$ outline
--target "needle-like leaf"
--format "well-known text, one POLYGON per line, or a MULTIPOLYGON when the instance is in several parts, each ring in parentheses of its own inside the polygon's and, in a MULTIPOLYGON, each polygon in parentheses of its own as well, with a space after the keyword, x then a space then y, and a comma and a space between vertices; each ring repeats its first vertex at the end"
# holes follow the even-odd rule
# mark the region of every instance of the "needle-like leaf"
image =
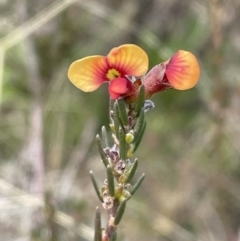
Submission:
POLYGON ((146 123, 145 121, 142 127, 139 131, 135 142, 134 144, 134 148, 133 153, 136 151, 139 146, 139 144, 140 144, 144 133, 146 128, 146 123))
POLYGON ((143 173, 132 188, 132 191, 131 189, 130 193, 132 197, 133 195, 137 190, 141 184, 145 177, 145 174, 143 173))
POLYGON ((107 131, 105 126, 102 126, 102 135, 103 147, 109 147, 108 138, 108 136, 107 131))
POLYGON ((98 148, 99 153, 103 162, 105 166, 106 168, 108 164, 109 163, 105 153, 103 149, 103 148, 100 137, 97 133, 96 138, 96 140, 98 148))
POLYGON ((94 241, 102 241, 102 235, 101 220, 101 215, 100 211, 98 207, 96 207, 95 222, 95 230, 94 237, 94 241))
POLYGON ((120 155, 121 159, 126 160, 127 156, 127 145, 125 135, 125 133, 122 127, 120 125, 119 130, 119 135, 120 151, 120 155))
POLYGON ((113 116, 114 124, 115 134, 118 140, 119 136, 119 126, 121 125, 120 122, 121 124, 120 120, 120 116, 119 112, 118 103, 117 101, 114 102, 113 111, 113 116))
POLYGON ((126 128, 128 127, 128 123, 127 108, 126 103, 124 99, 119 99, 117 100, 118 104, 119 114, 121 119, 122 125, 126 128))
POLYGON ((121 220, 125 210, 126 204, 127 201, 125 200, 121 202, 118 208, 114 222, 114 225, 118 225, 119 224, 121 220))
POLYGON ((145 87, 143 84, 140 89, 138 98, 135 105, 135 112, 136 116, 139 116, 140 112, 142 109, 144 104, 145 98, 145 87))
POLYGON ((96 180, 94 176, 94 174, 92 170, 90 170, 89 175, 90 173, 90 177, 92 182, 97 195, 101 202, 103 202, 103 199, 100 193, 100 190, 97 184, 96 180))
POLYGON ((115 192, 114 177, 112 171, 112 169, 110 165, 108 165, 107 168, 107 173, 108 187, 110 196, 113 197, 115 196, 115 192))
POLYGON ((133 164, 126 180, 125 183, 129 183, 132 179, 137 169, 138 165, 138 159, 136 158, 133 164))

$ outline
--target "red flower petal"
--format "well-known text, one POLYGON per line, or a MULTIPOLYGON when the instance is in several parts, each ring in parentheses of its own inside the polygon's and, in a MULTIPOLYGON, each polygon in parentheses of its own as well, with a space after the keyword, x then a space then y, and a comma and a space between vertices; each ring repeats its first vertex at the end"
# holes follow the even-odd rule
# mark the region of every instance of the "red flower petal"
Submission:
POLYGON ((109 94, 111 98, 111 99, 115 100, 119 98, 120 96, 121 95, 112 91, 108 88, 109 94))
POLYGON ((110 81, 109 88, 108 86, 109 93, 112 99, 116 99, 120 97, 120 95, 123 95, 127 93, 128 91, 128 80, 124 78, 118 77, 120 78, 115 78, 114 80, 110 81))

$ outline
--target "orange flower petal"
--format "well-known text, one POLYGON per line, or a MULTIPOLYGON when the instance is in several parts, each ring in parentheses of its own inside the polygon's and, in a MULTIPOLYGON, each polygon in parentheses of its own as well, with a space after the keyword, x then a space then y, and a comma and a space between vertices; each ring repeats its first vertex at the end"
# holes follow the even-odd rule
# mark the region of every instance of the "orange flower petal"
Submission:
POLYGON ((78 88, 85 92, 90 92, 96 90, 103 82, 107 81, 106 74, 109 67, 108 66, 107 62, 106 57, 102 56, 91 56, 76 61, 71 64, 68 71, 68 77, 73 84, 78 88))
POLYGON ((196 85, 200 76, 200 68, 197 60, 195 56, 191 53, 186 51, 180 50, 174 54, 172 58, 171 57, 167 63, 166 70, 166 74, 167 78, 170 83, 175 89, 182 90, 190 89, 196 85))
POLYGON ((148 57, 144 50, 137 46, 132 44, 127 44, 117 47, 113 48, 108 55, 107 58, 108 63, 111 68, 114 68, 121 72, 121 76, 128 75, 136 76, 140 76, 144 75, 147 71, 149 62, 148 57))

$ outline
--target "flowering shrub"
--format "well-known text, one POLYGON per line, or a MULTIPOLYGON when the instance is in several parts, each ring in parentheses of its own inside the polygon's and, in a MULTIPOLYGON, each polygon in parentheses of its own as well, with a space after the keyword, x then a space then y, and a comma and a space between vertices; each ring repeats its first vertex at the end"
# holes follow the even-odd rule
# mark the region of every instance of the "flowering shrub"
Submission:
POLYGON ((101 202, 104 209, 108 210, 108 221, 105 229, 102 229, 100 209, 97 207, 95 221, 95 241, 111 241, 116 240, 117 231, 117 227, 120 222, 125 210, 126 203, 134 194, 144 179, 145 175, 143 173, 133 185, 131 182, 138 166, 138 158, 132 159, 133 155, 137 149, 142 139, 146 126, 145 113, 154 107, 153 102, 147 99, 154 94, 169 89, 186 90, 192 88, 197 84, 200 74, 200 70, 198 62, 195 56, 191 53, 186 51, 180 50, 173 55, 170 59, 157 65, 147 73, 148 67, 148 55, 139 47, 132 44, 125 44, 111 50, 107 56, 100 55, 87 57, 73 62, 69 68, 68 72, 68 76, 71 82, 78 88, 86 92, 90 92, 98 89, 104 82, 108 83, 108 90, 110 97, 110 128, 113 145, 109 145, 107 130, 103 126, 101 136, 97 134, 96 139, 100 156, 103 163, 106 169, 106 179, 100 187, 97 183, 92 170, 90 174, 92 182, 98 197, 101 202))

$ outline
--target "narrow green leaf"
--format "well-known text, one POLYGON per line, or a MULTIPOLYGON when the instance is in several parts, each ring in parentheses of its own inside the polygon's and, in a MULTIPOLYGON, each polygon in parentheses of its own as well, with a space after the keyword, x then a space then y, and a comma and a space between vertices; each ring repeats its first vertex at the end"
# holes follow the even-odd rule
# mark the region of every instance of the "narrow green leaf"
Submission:
POLYGON ((107 158, 103 149, 103 148, 100 137, 97 133, 96 138, 96 140, 98 148, 99 153, 103 162, 105 166, 106 168, 109 163, 108 159, 107 158))
POLYGON ((98 207, 96 207, 95 222, 95 230, 94 237, 94 241, 102 241, 102 234, 101 219, 101 215, 100 211, 98 207))
POLYGON ((135 112, 136 116, 139 116, 140 112, 141 111, 144 104, 145 98, 145 87, 143 84, 140 89, 138 98, 135 105, 135 112))
POLYGON ((137 190, 141 184, 145 177, 145 174, 143 173, 132 188, 131 192, 130 193, 132 197, 133 195, 137 190))
POLYGON ((96 180, 94 176, 94 174, 92 170, 90 170, 89 175, 90 173, 90 177, 92 182, 97 195, 101 202, 103 202, 103 199, 100 193, 100 190, 97 184, 96 180))
POLYGON ((136 158, 131 168, 130 173, 129 173, 127 178, 125 182, 125 183, 129 183, 132 179, 137 169, 138 165, 138 159, 136 158))
POLYGON ((108 136, 107 131, 105 126, 102 126, 102 130, 101 128, 102 132, 102 136, 103 144, 104 147, 109 147, 108 138, 108 136))
POLYGON ((118 208, 114 222, 114 225, 118 225, 119 224, 121 220, 125 210, 126 204, 127 201, 125 200, 121 202, 118 208))
POLYGON ((140 144, 142 140, 142 138, 146 128, 146 124, 148 123, 144 122, 142 129, 138 132, 138 137, 137 135, 136 142, 134 144, 134 148, 133 153, 136 151, 140 144))
POLYGON ((135 134, 134 138, 136 141, 137 137, 139 131, 139 129, 140 131, 143 126, 145 117, 144 115, 144 111, 143 108, 140 112, 140 113, 137 119, 137 122, 134 128, 134 132, 135 134))
POLYGON ((114 100, 110 98, 109 99, 109 106, 110 110, 113 110, 113 107, 115 100, 114 100))
POLYGON ((120 151, 120 155, 121 159, 126 160, 127 156, 127 145, 125 135, 125 133, 122 127, 120 125, 119 130, 119 137, 120 151))
POLYGON ((118 140, 119 136, 119 134, 118 130, 119 132, 120 121, 120 117, 119 112, 118 105, 117 101, 114 102, 113 111, 113 115, 115 134, 118 140))
POLYGON ((127 108, 126 103, 124 99, 119 99, 117 100, 118 104, 119 113, 121 120, 122 124, 126 129, 128 126, 128 121, 127 108))
POLYGON ((113 197, 115 196, 115 192, 114 177, 112 171, 112 169, 110 165, 108 165, 107 168, 107 173, 108 187, 110 196, 113 197))

